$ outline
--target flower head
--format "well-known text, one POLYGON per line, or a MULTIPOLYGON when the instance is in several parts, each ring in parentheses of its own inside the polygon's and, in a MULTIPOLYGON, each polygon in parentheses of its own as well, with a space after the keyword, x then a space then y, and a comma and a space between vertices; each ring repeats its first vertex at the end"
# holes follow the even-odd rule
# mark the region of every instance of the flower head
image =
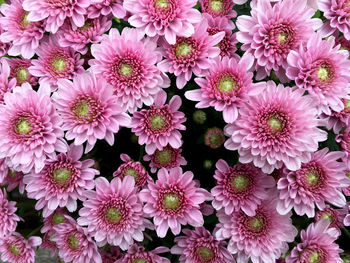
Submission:
POLYGON ((205 132, 204 139, 205 145, 206 145, 213 149, 217 149, 220 148, 225 141, 225 137, 224 132, 219 128, 215 127, 213 128, 207 129, 206 134, 205 132))
POLYGON ((347 127, 350 126, 350 100, 348 99, 342 99, 342 103, 344 104, 344 109, 339 112, 337 112, 332 110, 330 115, 328 115, 323 113, 319 116, 324 122, 325 123, 328 130, 329 130, 333 129, 334 133, 339 134, 339 133, 342 129, 347 127))
POLYGON ((343 224, 344 219, 347 214, 348 210, 346 207, 341 209, 335 209, 331 207, 327 204, 324 209, 320 210, 317 211, 315 215, 315 222, 317 222, 323 219, 325 219, 329 220, 330 224, 329 223, 329 228, 334 228, 338 230, 340 234, 341 233, 340 229, 344 227, 344 222, 343 224))
POLYGON ((65 208, 61 208, 59 207, 50 215, 44 218, 44 225, 41 229, 41 233, 48 233, 53 232, 53 227, 58 224, 64 223, 67 221, 65 216, 68 215, 68 214, 65 208))
POLYGON ((13 90, 16 85, 16 79, 13 79, 9 80, 11 70, 10 72, 9 60, 1 59, 0 62, 0 105, 4 103, 4 97, 5 93, 10 92, 13 90))
POLYGON ((6 190, 9 192, 13 190, 18 186, 19 188, 19 193, 23 194, 25 189, 25 184, 24 186, 23 179, 24 175, 22 172, 18 172, 12 169, 11 169, 5 164, 7 168, 7 172, 5 177, 4 177, 2 183, 1 181, 0 185, 7 185, 7 186, 6 190))
POLYGON ((0 190, 0 239, 10 234, 15 231, 17 226, 17 222, 21 220, 22 219, 15 214, 17 208, 15 207, 16 203, 16 202, 7 200, 7 194, 5 190, 0 190))
POLYGON ((126 15, 126 11, 123 6, 123 4, 124 0, 91 0, 91 5, 87 8, 87 12, 88 18, 97 18, 103 16, 109 16, 113 15, 115 17, 119 19, 123 19, 126 15))
POLYGON ((31 60, 23 58, 12 58, 7 60, 8 63, 10 67, 10 78, 15 79, 16 79, 17 85, 19 86, 26 82, 27 82, 33 87, 37 85, 38 79, 38 78, 34 76, 29 72, 29 67, 33 65, 32 64, 31 60))
POLYGON ((169 251, 169 249, 165 247, 158 247, 152 251, 148 251, 143 247, 139 245, 133 244, 128 250, 127 254, 126 254, 120 259, 115 261, 114 263, 170 263, 169 259, 159 256, 158 254, 164 253, 169 251))
POLYGON ((230 0, 199 0, 200 6, 201 4, 201 9, 203 13, 208 13, 211 17, 215 18, 220 17, 225 19, 228 21, 237 16, 237 14, 235 10, 233 10, 234 5, 234 1, 230 0))

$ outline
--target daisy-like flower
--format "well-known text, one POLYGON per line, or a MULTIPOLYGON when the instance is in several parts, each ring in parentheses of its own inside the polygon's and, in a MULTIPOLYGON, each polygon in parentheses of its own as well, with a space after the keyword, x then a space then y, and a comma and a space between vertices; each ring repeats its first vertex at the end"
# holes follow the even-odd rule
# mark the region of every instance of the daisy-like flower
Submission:
POLYGON ((285 215, 276 214, 276 199, 272 193, 272 199, 264 200, 257 208, 255 216, 248 216, 242 211, 234 212, 228 216, 222 209, 217 214, 219 221, 218 227, 215 236, 220 240, 229 239, 228 250, 233 254, 237 254, 237 262, 246 263, 250 258, 253 263, 275 262, 276 259, 280 258, 282 254, 288 251, 288 246, 287 242, 292 242, 298 233, 296 228, 292 225, 291 212, 285 215))
POLYGON ((177 37, 190 37, 194 32, 194 25, 202 20, 200 12, 193 7, 197 4, 197 0, 184 0, 180 1, 176 0, 124 0, 124 8, 131 13, 131 15, 128 20, 131 25, 138 28, 150 37, 155 37, 156 35, 163 36, 169 44, 174 45, 176 42, 177 37))
POLYGON ((158 63, 158 68, 163 72, 175 73, 176 79, 176 84, 177 88, 182 89, 191 78, 193 73, 197 76, 202 76, 210 67, 210 61, 214 58, 220 56, 220 48, 217 46, 224 37, 226 32, 219 32, 214 35, 210 35, 207 31, 208 27, 208 22, 204 19, 198 24, 196 24, 194 34, 187 38, 183 37, 176 37, 176 44, 170 45, 164 40, 162 44, 163 54, 165 59, 158 63))
POLYGON ((190 224, 191 226, 198 227, 204 224, 203 216, 200 210, 200 206, 204 201, 212 199, 211 195, 205 189, 199 188, 193 180, 193 173, 188 171, 184 173, 180 167, 176 167, 169 170, 163 168, 158 171, 158 178, 155 183, 151 182, 140 193, 141 200, 146 203, 143 209, 147 216, 153 218, 158 237, 162 238, 166 236, 169 227, 174 235, 178 235, 181 231, 181 225, 185 225, 190 224))
POLYGON ((306 231, 302 230, 300 235, 301 237, 301 243, 294 247, 290 254, 286 258, 286 263, 293 263, 326 262, 343 263, 339 255, 342 251, 339 247, 335 242, 339 235, 338 231, 334 231, 334 228, 329 228, 329 221, 325 219, 316 222, 309 225, 306 231))
POLYGON ((213 149, 217 149, 221 147, 225 141, 225 137, 224 132, 219 128, 215 127, 213 128, 207 129, 206 134, 205 132, 204 139, 205 145, 206 145, 213 149))
POLYGON ((180 236, 175 238, 176 245, 171 248, 171 253, 180 255, 179 263, 185 263, 189 262, 194 263, 201 263, 205 262, 212 263, 234 263, 235 261, 232 256, 225 247, 227 242, 223 241, 219 241, 207 230, 203 227, 198 227, 193 230, 185 229, 182 232, 186 235, 180 236))
POLYGON ((34 56, 36 50, 39 46, 39 42, 44 35, 44 24, 42 21, 36 22, 32 22, 28 20, 28 12, 23 9, 22 4, 22 0, 12 0, 10 4, 2 4, 0 10, 4 16, 0 18, 0 23, 5 32, 0 35, 0 41, 7 43, 12 43, 12 47, 7 51, 10 56, 16 56, 21 55, 25 58, 28 59, 34 56))
MULTIPOLYGON (((3 42, 0 39, 0 55, 1 57, 7 54, 10 47, 11 47, 11 43, 7 43, 3 42)), ((4 30, 0 23, 0 36, 3 32, 4 34, 4 30)), ((1 20, 1 16, 2 18, 3 16, 0 12, 0 18, 1 20)))
POLYGON ((288 66, 287 61, 287 56, 291 50, 297 50, 303 40, 309 39, 316 29, 323 25, 320 19, 312 18, 315 12, 307 6, 305 0, 285 0, 272 5, 269 0, 259 0, 256 7, 252 7, 251 16, 243 15, 238 17, 237 22, 237 26, 239 30, 237 34, 237 38, 239 42, 243 43, 242 50, 252 54, 256 59, 255 67, 257 71, 256 79, 260 80, 271 74, 270 73, 273 69, 277 76, 283 81, 287 81, 285 74, 285 70, 288 66))
POLYGON ((145 149, 148 154, 153 154, 156 149, 161 150, 168 144, 174 148, 179 148, 182 144, 180 130, 185 130, 186 128, 182 123, 186 121, 185 114, 177 110, 181 107, 181 98, 176 95, 172 97, 168 104, 164 104, 166 100, 166 93, 163 90, 156 95, 154 104, 148 109, 144 109, 139 112, 135 112, 131 122, 132 130, 138 138, 138 141, 140 145, 146 144, 145 149))
POLYGON ((0 158, 6 158, 6 163, 12 169, 26 173, 30 172, 33 168, 37 173, 44 167, 46 158, 53 155, 55 151, 60 152, 66 151, 67 147, 66 143, 63 139, 64 134, 61 128, 62 122, 55 110, 50 98, 50 91, 48 87, 41 87, 37 92, 32 89, 28 83, 24 83, 21 87, 16 87, 12 93, 6 93, 4 97, 5 105, 0 105, 0 158))
MULTIPOLYGON (((335 40, 337 46, 339 44, 341 45, 340 49, 343 49, 348 51, 349 53, 350 51, 350 40, 348 40, 342 36, 337 36, 335 40)), ((349 55, 348 58, 350 57, 349 55)))
POLYGON ((95 59, 90 60, 91 70, 96 74, 107 80, 107 82, 113 86, 115 95, 117 96, 117 103, 127 110, 132 113, 144 104, 148 106, 152 104, 154 96, 163 88, 170 86, 169 78, 159 70, 155 64, 162 60, 162 55, 158 50, 156 40, 145 37, 139 30, 135 29, 125 28, 120 35, 117 29, 111 29, 108 36, 104 38, 100 44, 93 44, 91 48, 91 53, 95 59))
POLYGON ((60 29, 57 33, 58 38, 58 42, 61 47, 72 47, 76 51, 82 54, 86 54, 88 50, 88 44, 93 43, 99 43, 102 39, 102 35, 110 29, 112 24, 111 20, 104 16, 93 19, 86 19, 85 24, 81 27, 77 27, 70 22, 66 22, 60 29))
POLYGON ((237 120, 232 124, 228 124, 224 130, 226 135, 231 137, 225 143, 225 147, 230 150, 238 150, 240 156, 239 160, 243 163, 248 163, 252 162, 266 173, 272 173, 273 169, 281 168, 284 163, 289 170, 295 171, 299 169, 302 163, 310 161, 312 153, 318 149, 318 142, 323 141, 327 139, 327 133, 316 127, 320 123, 316 118, 317 113, 315 109, 313 100, 308 96, 303 96, 303 90, 289 87, 285 88, 281 85, 276 86, 274 82, 270 81, 266 83, 266 87, 261 93, 256 96, 251 96, 246 104, 240 109, 240 114, 237 120))
POLYGON ((4 103, 4 94, 8 92, 11 92, 16 85, 16 79, 13 79, 9 80, 10 74, 11 70, 10 72, 9 60, 3 59, 1 59, 0 62, 0 105, 4 103))
POLYGON ((52 214, 47 217, 44 218, 44 225, 41 229, 41 233, 48 233, 53 231, 53 227, 58 224, 65 223, 66 221, 66 220, 65 216, 68 215, 67 212, 65 208, 57 208, 52 214))
POLYGON ((29 73, 29 67, 32 66, 31 60, 23 58, 12 58, 7 60, 8 63, 10 67, 10 78, 16 79, 17 85, 19 86, 26 82, 27 82, 33 87, 37 85, 38 79, 38 78, 29 73))
POLYGON ((84 15, 87 13, 86 10, 90 4, 90 0, 73 0, 75 1, 57 0, 54 1, 50 0, 23 0, 23 6, 24 10, 28 11, 27 20, 30 21, 40 21, 45 20, 45 30, 54 34, 63 24, 67 17, 78 27, 83 27, 85 20, 84 15))
POLYGON ((325 124, 327 129, 329 130, 333 129, 334 133, 337 134, 344 128, 350 126, 350 100, 348 100, 342 99, 342 103, 344 104, 343 108, 344 109, 339 112, 333 111, 332 109, 331 114, 332 115, 329 115, 322 113, 319 118, 323 120, 325 124))
POLYGON ((255 211, 263 199, 268 199, 269 195, 268 189, 270 189, 275 186, 274 178, 261 172, 262 171, 251 164, 237 164, 233 167, 229 167, 225 160, 220 159, 216 164, 216 169, 214 177, 216 180, 216 186, 211 191, 214 198, 212 205, 217 210, 223 209, 228 216, 233 212, 244 211, 249 216, 255 216, 255 211))
POLYGON ((115 261, 114 263, 170 263, 169 259, 160 256, 157 254, 165 253, 169 251, 169 249, 165 247, 158 247, 155 249, 151 251, 147 251, 144 247, 134 244, 128 249, 128 253, 124 255, 121 259, 115 261))
POLYGON ((203 13, 208 13, 211 17, 215 18, 218 17, 222 17, 226 19, 229 23, 233 24, 231 20, 233 18, 237 16, 237 12, 233 9, 235 1, 229 0, 199 0, 200 6, 201 4, 201 9, 203 13))
POLYGON ((113 89, 103 78, 98 78, 91 72, 86 72, 75 77, 70 81, 66 79, 62 79, 57 82, 58 89, 53 96, 53 100, 58 112, 62 118, 63 122, 62 129, 67 131, 65 137, 69 140, 74 140, 74 144, 80 145, 87 141, 85 152, 89 152, 94 146, 98 139, 105 139, 111 147, 114 143, 114 134, 118 132, 121 126, 129 127, 131 119, 124 111, 117 102, 117 98, 113 93, 113 89))
POLYGON ((320 209, 324 209, 326 201, 338 207, 342 207, 346 204, 346 200, 340 189, 340 188, 349 186, 350 180, 344 176, 346 167, 344 163, 336 160, 343 158, 344 154, 341 152, 328 152, 328 148, 325 148, 312 154, 312 157, 310 161, 301 165, 301 168, 296 171, 289 172, 286 176, 280 179, 277 184, 277 189, 279 189, 279 199, 277 207, 277 211, 281 214, 286 214, 293 208, 298 215, 302 215, 306 214, 309 217, 314 217, 315 213, 315 203, 320 209))
POLYGON ((126 250, 136 241, 142 242, 144 238, 143 231, 147 228, 154 228, 150 221, 144 218, 144 214, 142 210, 142 204, 139 198, 138 188, 135 185, 135 179, 131 176, 125 176, 122 181, 119 177, 113 179, 110 183, 103 177, 100 177, 95 180, 96 187, 96 191, 87 191, 85 194, 88 200, 83 202, 83 207, 79 212, 78 224, 82 226, 86 225, 89 231, 94 237, 99 247, 103 246, 107 243, 114 246, 119 246, 122 250, 126 250))
POLYGON ((88 18, 97 18, 101 16, 109 16, 113 15, 115 17, 119 19, 123 19, 126 15, 126 11, 123 6, 123 1, 125 0, 89 0, 91 1, 91 5, 87 8, 87 12, 88 18))
POLYGON ((0 223, 0 239, 10 234, 15 231, 17 226, 17 222, 21 220, 21 218, 16 215, 17 208, 15 207, 16 203, 16 202, 7 200, 7 194, 5 190, 0 189, 0 216, 1 214, 0 223))
POLYGON ((7 186, 6 190, 9 192, 16 188, 17 186, 20 188, 18 189, 21 194, 23 194, 25 189, 25 184, 24 186, 23 179, 24 175, 22 172, 18 172, 14 170, 7 168, 7 174, 4 178, 1 184, 2 185, 7 185, 7 186))
POLYGON ((168 144, 167 146, 166 146, 161 150, 156 149, 154 153, 151 155, 145 155, 143 158, 144 161, 150 161, 149 165, 151 169, 151 172, 154 173, 159 169, 161 168, 165 168, 169 170, 172 168, 184 165, 188 164, 187 163, 187 161, 183 158, 181 154, 182 150, 181 148, 178 149, 174 148, 168 144))
POLYGON ((329 220, 330 224, 329 223, 329 228, 334 228, 338 230, 340 234, 342 234, 341 233, 340 229, 344 227, 344 222, 343 224, 344 219, 347 214, 348 210, 346 207, 341 209, 335 209, 327 205, 326 205, 324 209, 322 210, 318 210, 315 215, 315 221, 317 222, 323 219, 325 219, 329 220))
POLYGON ((0 238, 0 248, 1 260, 5 262, 14 263, 35 263, 35 254, 34 247, 39 246, 42 241, 40 237, 34 236, 30 237, 28 240, 26 239, 18 233, 15 232, 10 235, 0 238))
POLYGON ((79 161, 83 153, 83 145, 77 146, 72 144, 69 148, 67 153, 62 153, 52 158, 46 160, 44 168, 39 172, 32 171, 31 174, 25 176, 24 181, 28 197, 38 201, 35 207, 38 210, 43 209, 43 216, 46 217, 50 215, 59 207, 66 207, 71 213, 77 209, 77 199, 85 201, 84 190, 94 188, 94 176, 100 174, 98 170, 91 168, 94 164, 94 161, 90 159, 79 161))

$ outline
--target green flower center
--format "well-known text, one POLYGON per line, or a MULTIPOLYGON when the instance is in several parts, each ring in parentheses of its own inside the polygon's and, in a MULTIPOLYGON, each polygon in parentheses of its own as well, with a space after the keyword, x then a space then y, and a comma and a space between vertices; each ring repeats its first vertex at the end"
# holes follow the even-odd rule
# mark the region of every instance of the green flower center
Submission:
POLYGON ((80 248, 79 247, 79 241, 74 235, 70 235, 68 238, 68 242, 71 247, 71 248, 76 249, 80 248))
POLYGON ((120 67, 120 71, 123 76, 130 76, 132 73, 132 66, 126 63, 122 63, 120 67))
POLYGON ((192 52, 193 48, 190 44, 183 42, 184 43, 180 43, 176 48, 176 54, 177 56, 181 56, 183 57, 187 56, 192 52))
POLYGON ((62 184, 69 180, 71 176, 71 171, 65 168, 61 168, 54 171, 53 172, 53 176, 56 181, 60 184, 62 184))
POLYGON ((280 33, 277 38, 278 38, 278 42, 281 44, 285 44, 288 36, 286 33, 280 33))
POLYGON ((180 205, 179 198, 177 195, 173 194, 168 194, 164 197, 163 201, 164 201, 165 208, 168 209, 174 210, 178 208, 179 208, 180 205))
POLYGON ((235 81, 229 76, 224 76, 220 79, 219 84, 219 90, 225 93, 228 93, 235 89, 237 85, 236 81, 235 81))
POLYGON ((151 124, 153 129, 159 129, 163 128, 164 124, 165 126, 165 121, 163 117, 159 115, 154 115, 151 119, 151 124))
POLYGON ((148 261, 146 259, 142 258, 137 258, 132 262, 135 263, 147 263, 148 261))
POLYGON ((52 218, 52 221, 55 225, 60 224, 65 222, 65 217, 62 215, 58 213, 55 213, 52 218))
POLYGON ((76 109, 76 114, 77 112, 78 117, 85 117, 89 115, 90 106, 88 101, 86 100, 82 100, 79 105, 78 105, 76 109))
POLYGON ((167 0, 157 0, 155 4, 156 7, 161 7, 159 8, 167 9, 169 4, 167 0))
POLYGON ((24 26, 28 26, 30 23, 31 22, 27 19, 29 12, 25 12, 22 18, 22 23, 24 26))
POLYGON ((248 176, 242 175, 238 175, 234 177, 230 183, 230 186, 234 189, 238 191, 240 191, 244 190, 247 186, 249 181, 247 177, 248 176))
POLYGON ((93 22, 92 24, 91 20, 87 19, 89 20, 86 20, 85 24, 81 27, 79 29, 80 31, 84 31, 89 29, 89 28, 93 26, 93 22))
POLYGON ((268 122, 270 128, 275 132, 277 132, 281 130, 282 129, 282 125, 281 121, 277 118, 275 117, 273 117, 269 119, 268 122))
POLYGON ((321 217, 322 219, 326 219, 330 221, 332 223, 334 220, 333 216, 331 215, 333 214, 327 213, 323 214, 321 217))
POLYGON ((113 223, 117 223, 121 221, 122 217, 122 215, 118 209, 113 207, 108 209, 106 214, 107 220, 113 223))
POLYGON ((197 250, 197 252, 201 258, 202 260, 207 261, 208 261, 214 258, 214 254, 213 251, 206 247, 199 247, 197 250))
POLYGON ((157 153, 157 159, 160 164, 164 164, 168 163, 171 159, 171 155, 169 151, 167 150, 162 150, 157 153))
POLYGON ((132 168, 131 168, 127 170, 126 170, 124 174, 124 176, 125 176, 129 175, 134 177, 135 181, 137 180, 139 175, 138 174, 136 170, 132 168))
POLYGON ((22 119, 18 121, 16 125, 17 132, 20 134, 28 134, 31 130, 31 126, 28 120, 24 119, 22 119))
POLYGON ((345 100, 345 103, 344 104, 346 109, 350 108, 350 100, 345 100))
POLYGON ((28 77, 29 74, 28 73, 27 69, 21 68, 23 69, 18 70, 17 73, 17 78, 18 82, 22 82, 21 83, 26 81, 28 77))
POLYGON ((315 185, 317 184, 319 180, 319 176, 311 171, 306 175, 307 179, 307 183, 310 185, 315 185))
POLYGON ((10 177, 15 178, 16 178, 17 174, 17 172, 13 170, 10 170, 9 168, 8 174, 10 177))
POLYGON ((222 135, 218 133, 213 133, 209 135, 209 140, 210 144, 216 147, 219 147, 221 145, 222 139, 222 135))
POLYGON ((260 230, 263 226, 263 220, 261 218, 257 217, 252 217, 249 221, 249 225, 255 230, 260 230))
POLYGON ((346 174, 346 175, 350 180, 350 172, 349 170, 346 174))
POLYGON ((309 263, 317 263, 321 262, 321 258, 322 259, 318 253, 319 252, 316 252, 312 253, 309 257, 309 263))
POLYGON ((10 243, 9 248, 12 254, 17 255, 18 255, 20 251, 19 250, 16 246, 17 245, 11 244, 10 243))
POLYGON ((65 69, 66 67, 66 63, 64 59, 60 58, 54 58, 52 62, 52 65, 55 71, 61 71, 65 69))
POLYGON ((317 74, 318 78, 322 81, 326 81, 329 77, 329 70, 325 67, 321 67, 323 66, 319 67, 317 74))
POLYGON ((213 11, 217 12, 221 12, 223 9, 223 2, 220 0, 211 0, 210 6, 212 10, 213 11))

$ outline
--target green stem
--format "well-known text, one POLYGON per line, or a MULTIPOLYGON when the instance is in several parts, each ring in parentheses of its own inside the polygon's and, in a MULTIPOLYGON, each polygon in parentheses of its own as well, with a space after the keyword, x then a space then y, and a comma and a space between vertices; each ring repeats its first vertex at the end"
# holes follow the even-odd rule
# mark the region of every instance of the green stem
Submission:
POLYGON ((137 161, 141 162, 142 160, 143 154, 144 156, 145 146, 144 145, 140 147, 139 160, 137 161))
POLYGON ((32 231, 27 235, 28 238, 32 236, 38 232, 43 226, 43 224, 39 226, 32 231))
POLYGON ((350 238, 350 232, 347 228, 343 227, 345 228, 342 228, 343 232, 345 233, 348 238, 350 238))

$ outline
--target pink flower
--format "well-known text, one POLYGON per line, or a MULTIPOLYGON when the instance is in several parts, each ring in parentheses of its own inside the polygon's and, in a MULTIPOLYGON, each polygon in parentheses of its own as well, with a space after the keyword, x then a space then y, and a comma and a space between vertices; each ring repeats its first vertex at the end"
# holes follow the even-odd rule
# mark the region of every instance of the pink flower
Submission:
POLYGON ((327 204, 324 209, 320 210, 317 211, 315 215, 315 222, 317 222, 323 219, 325 219, 329 220, 330 224, 329 223, 329 228, 334 228, 338 230, 339 234, 341 234, 341 230, 340 229, 344 227, 343 221, 348 212, 348 210, 346 207, 341 209, 335 209, 331 207, 327 204))
POLYGON ((10 92, 13 90, 16 85, 16 79, 13 79, 9 80, 10 75, 10 71, 9 60, 1 59, 0 62, 0 105, 4 103, 4 97, 5 93, 10 92))
POLYGON ((232 167, 229 167, 225 160, 220 159, 216 164, 216 169, 214 177, 216 180, 216 186, 211 191, 214 198, 212 205, 217 210, 223 209, 228 216, 233 212, 244 211, 249 216, 255 216, 255 211, 262 201, 269 198, 269 194, 268 190, 275 186, 274 178, 261 172, 262 171, 251 164, 237 164, 232 167))
POLYGON ((39 46, 39 42, 44 35, 44 23, 40 21, 41 22, 32 22, 28 20, 28 12, 25 11, 22 6, 22 0, 12 0, 10 5, 6 4, 2 4, 0 11, 5 16, 0 18, 0 23, 5 32, 1 33, 0 40, 3 42, 8 43, 12 43, 12 45, 8 52, 9 56, 16 56, 21 55, 25 58, 28 59, 34 56, 36 50, 39 46))
POLYGON ((320 120, 321 118, 324 122, 328 130, 334 129, 333 130, 335 134, 338 134, 344 128, 350 126, 350 100, 341 99, 344 106, 343 105, 344 109, 339 112, 338 112, 332 110, 330 115, 324 114, 323 112, 320 116, 320 120))
POLYGON ((337 135, 336 140, 340 145, 340 148, 343 153, 345 153, 346 157, 345 159, 348 160, 350 160, 350 131, 349 129, 345 129, 341 134, 337 135))
POLYGON ((7 168, 7 174, 4 178, 2 182, 0 185, 7 185, 7 186, 6 190, 9 192, 13 190, 18 186, 19 186, 19 193, 23 194, 25 189, 25 184, 24 186, 23 179, 24 175, 22 172, 18 172, 13 170, 9 168, 7 168))
POLYGON ((219 241, 207 230, 203 227, 199 227, 192 230, 186 229, 182 230, 185 236, 179 236, 175 238, 176 245, 171 248, 171 253, 180 255, 179 263, 185 263, 189 262, 194 263, 201 263, 205 262, 216 263, 234 263, 235 261, 232 256, 227 250, 225 241, 219 241))
POLYGON ((215 236, 220 240, 229 238, 228 251, 233 254, 237 254, 237 262, 245 263, 249 261, 249 257, 253 263, 275 262, 284 253, 288 252, 288 246, 287 242, 292 242, 297 234, 297 230, 292 224, 291 213, 284 215, 279 215, 276 211, 276 200, 272 192, 272 198, 268 200, 264 200, 257 208, 255 216, 252 217, 247 215, 242 211, 234 212, 228 216, 222 209, 217 214, 219 222, 215 236))
POLYGON ((88 18, 97 18, 103 16, 109 16, 113 15, 115 17, 119 19, 123 19, 126 15, 126 11, 123 7, 123 1, 125 0, 91 0, 91 4, 88 8, 87 10, 88 18))
POLYGON ((216 46, 225 37, 225 32, 219 32, 212 36, 207 32, 208 26, 208 22, 204 19, 202 22, 196 25, 194 34, 189 37, 178 37, 175 44, 171 45, 164 41, 162 44, 164 60, 158 64, 158 68, 163 72, 175 73, 176 79, 176 84, 177 88, 182 89, 191 78, 193 73, 197 76, 202 76, 210 67, 210 61, 220 55, 220 48, 216 46))
POLYGON ((127 21, 133 26, 140 29, 150 37, 160 36, 164 36, 166 41, 171 45, 175 45, 177 37, 190 37, 194 32, 194 25, 201 21, 201 13, 193 7, 197 4, 197 0, 142 0, 124 0, 124 8, 132 14, 127 21))
POLYGON ((17 171, 21 171, 27 173, 34 169, 37 173, 44 167, 46 158, 53 155, 55 151, 62 152, 66 151, 66 144, 63 138, 64 134, 61 128, 62 122, 55 110, 49 96, 51 91, 46 87, 41 87, 37 92, 32 89, 28 83, 24 83, 22 87, 18 87, 14 89, 13 93, 6 93, 4 97, 5 105, 0 105, 0 158, 6 158, 6 162, 9 167, 17 171))
POLYGON ((66 135, 67 140, 74 140, 74 145, 80 145, 87 141, 85 152, 89 152, 94 146, 98 139, 105 139, 111 147, 114 143, 114 134, 118 132, 121 126, 129 126, 131 120, 130 116, 126 114, 117 102, 117 98, 113 93, 113 88, 103 79, 97 78, 91 71, 74 77, 72 82, 66 79, 60 79, 57 83, 58 89, 53 96, 53 100, 58 112, 61 116, 63 121, 62 129, 66 131, 66 135))
POLYGON ((0 216, 1 214, 0 221, 0 239, 4 238, 3 237, 8 235, 15 231, 17 226, 17 222, 21 220, 21 218, 16 215, 17 208, 15 207, 16 203, 16 202, 7 200, 7 194, 5 190, 0 189, 0 216))
POLYGON ((94 161, 90 159, 79 161, 83 153, 83 146, 70 145, 67 153, 62 153, 52 158, 46 160, 44 168, 39 172, 32 171, 30 175, 25 175, 24 180, 28 197, 38 201, 35 207, 38 210, 43 209, 43 216, 46 217, 50 215, 59 207, 66 207, 71 213, 77 209, 77 199, 81 200, 85 200, 84 190, 94 188, 94 177, 99 174, 99 171, 91 168, 94 164, 94 161))
MULTIPOLYGON (((348 51, 349 53, 350 51, 350 40, 348 40, 342 36, 338 37, 336 37, 335 42, 336 40, 336 45, 340 44, 341 45, 340 49, 344 49, 348 51)), ((348 57, 349 59, 349 56, 348 57)))
POLYGON ((38 79, 38 78, 29 73, 29 67, 33 65, 32 64, 31 60, 22 58, 12 58, 7 60, 8 63, 10 67, 10 78, 15 79, 16 79, 17 85, 19 86, 26 82, 27 82, 33 87, 37 85, 38 79))
POLYGON ((327 133, 317 128, 319 122, 316 118, 316 111, 314 108, 314 103, 309 96, 303 96, 303 90, 289 87, 285 88, 281 85, 276 86, 275 82, 269 81, 260 94, 250 97, 247 103, 240 108, 240 114, 237 120, 232 124, 228 124, 224 130, 226 135, 231 136, 225 143, 225 147, 230 150, 238 150, 240 162, 245 163, 253 162, 255 166, 261 168, 264 173, 272 173, 273 169, 280 169, 284 163, 288 169, 293 171, 297 170, 301 167, 301 163, 307 163, 311 158, 311 153, 317 150, 319 141, 323 141, 327 139, 327 133))
POLYGON ((123 256, 123 255, 118 247, 110 247, 110 251, 109 252, 104 250, 103 248, 99 250, 102 258, 102 262, 105 263, 114 263, 117 261, 115 260, 120 260, 123 256))
POLYGON ((113 86, 115 95, 117 96, 117 103, 127 110, 132 113, 144 104, 148 106, 152 104, 154 96, 163 88, 170 86, 169 78, 158 69, 155 64, 162 60, 162 55, 158 50, 157 45, 154 39, 147 38, 139 31, 135 29, 125 28, 120 35, 117 29, 111 29, 108 36, 106 36, 100 44, 93 44, 91 48, 91 52, 95 59, 90 60, 91 70, 99 76, 107 80, 107 82, 113 86))
POLYGON ((44 225, 41 229, 41 233, 48 233, 53 232, 53 227, 58 224, 65 223, 66 221, 66 217, 64 216, 68 215, 68 214, 65 208, 57 208, 52 214, 44 218, 44 225))
POLYGON ((179 148, 182 144, 180 130, 185 130, 186 128, 182 123, 186 121, 185 114, 177 110, 181 107, 181 99, 178 95, 173 96, 169 103, 164 105, 166 98, 166 92, 159 92, 156 97, 154 104, 148 109, 144 109, 139 112, 135 112, 131 122, 132 130, 138 138, 139 145, 147 145, 145 147, 147 154, 152 154, 157 150, 155 149, 161 150, 168 144, 174 148, 179 148))
POLYGON ((343 207, 346 203, 346 199, 339 188, 345 187, 350 185, 350 181, 344 176, 346 167, 343 162, 336 161, 345 155, 341 152, 328 152, 328 148, 325 148, 312 154, 309 162, 302 164, 300 169, 287 173, 287 175, 279 180, 276 188, 279 189, 279 199, 277 207, 277 211, 281 214, 289 213, 293 207, 295 211, 298 215, 302 215, 306 214, 309 217, 314 217, 315 213, 315 203, 320 209, 324 209, 326 201, 338 207, 343 207))
MULTIPOLYGON (((346 166, 346 170, 344 176, 348 178, 350 181, 350 159, 347 155, 344 159, 343 157, 343 162, 344 162, 346 166)), ((344 187, 342 188, 342 192, 343 192, 345 196, 350 196, 350 185, 346 187, 344 187)))
POLYGON ((145 219, 142 209, 142 204, 139 198, 138 188, 135 185, 135 179, 131 176, 127 176, 122 180, 118 177, 113 179, 110 183, 104 177, 100 177, 95 180, 96 187, 96 191, 86 191, 85 196, 89 199, 83 203, 83 208, 80 209, 79 214, 80 216, 77 221, 79 225, 86 225, 88 230, 94 237, 99 247, 103 246, 107 243, 114 246, 118 246, 123 250, 127 250, 134 242, 134 240, 141 242, 144 238, 143 231, 147 228, 153 229, 151 222, 145 219))
POLYGON ((196 184, 193 180, 193 173, 188 171, 184 173, 180 167, 176 167, 169 170, 163 168, 158 171, 158 179, 155 183, 151 182, 140 193, 141 200, 146 203, 143 209, 147 216, 153 218, 157 234, 161 238, 165 237, 168 231, 169 227, 174 235, 178 235, 181 231, 181 225, 185 225, 190 224, 191 226, 198 227, 204 224, 203 216, 199 209, 201 204, 205 201, 212 199, 211 195, 205 190, 196 185, 196 184))
POLYGON ((49 1, 47 0, 23 0, 23 8, 29 12, 27 19, 30 21, 39 21, 46 20, 46 25, 45 30, 51 32, 52 34, 56 33, 59 28, 63 25, 64 21, 68 18, 78 27, 82 27, 85 21, 84 17, 87 8, 90 4, 90 0, 68 0, 70 1, 62 0, 49 1))
POLYGON ((6 166, 5 158, 1 158, 3 159, 0 159, 0 185, 1 185, 7 176, 9 172, 9 169, 7 165, 6 166))
POLYGON ((114 263, 135 263, 139 262, 144 263, 142 262, 153 263, 170 263, 169 259, 159 256, 158 254, 164 253, 169 251, 169 249, 165 247, 158 247, 155 249, 151 251, 147 251, 144 247, 134 244, 128 249, 128 253, 124 255, 121 259, 115 261, 114 263))
POLYGON ((297 50, 303 40, 309 39, 316 29, 323 25, 320 19, 312 18, 315 12, 307 6, 305 0, 285 0, 272 5, 269 0, 259 0, 256 7, 252 7, 251 16, 243 15, 239 16, 237 20, 237 26, 239 30, 237 34, 237 38, 239 42, 243 43, 242 49, 248 53, 252 54, 256 59, 255 67, 257 71, 256 79, 260 80, 271 74, 270 73, 273 69, 277 76, 285 83, 288 79, 285 75, 285 71, 287 67, 287 56, 291 50, 297 50))
POLYGON ((41 249, 46 249, 50 250, 50 257, 53 258, 56 254, 58 249, 56 243, 50 240, 53 235, 55 235, 55 232, 51 231, 44 234, 43 238, 42 243, 40 246, 41 249))
POLYGON ((209 128, 204 135, 204 141, 205 145, 206 145, 213 149, 217 149, 221 147, 224 144, 225 140, 225 136, 223 131, 222 130, 222 129, 215 127, 211 128, 209 128))
POLYGON ((233 9, 235 1, 229 0, 199 0, 200 6, 201 4, 201 9, 203 13, 207 13, 214 18, 219 17, 225 18, 226 20, 232 24, 233 24, 231 20, 231 19, 236 17, 237 16, 237 12, 233 9))
MULTIPOLYGON (((0 39, 0 56, 3 56, 7 54, 10 47, 11 47, 12 43, 8 43, 2 42, 0 39)), ((4 31, 4 30, 0 22, 0 36, 4 31)), ((0 12, 0 18, 1 20, 1 16, 2 18, 3 16, 0 12)))

